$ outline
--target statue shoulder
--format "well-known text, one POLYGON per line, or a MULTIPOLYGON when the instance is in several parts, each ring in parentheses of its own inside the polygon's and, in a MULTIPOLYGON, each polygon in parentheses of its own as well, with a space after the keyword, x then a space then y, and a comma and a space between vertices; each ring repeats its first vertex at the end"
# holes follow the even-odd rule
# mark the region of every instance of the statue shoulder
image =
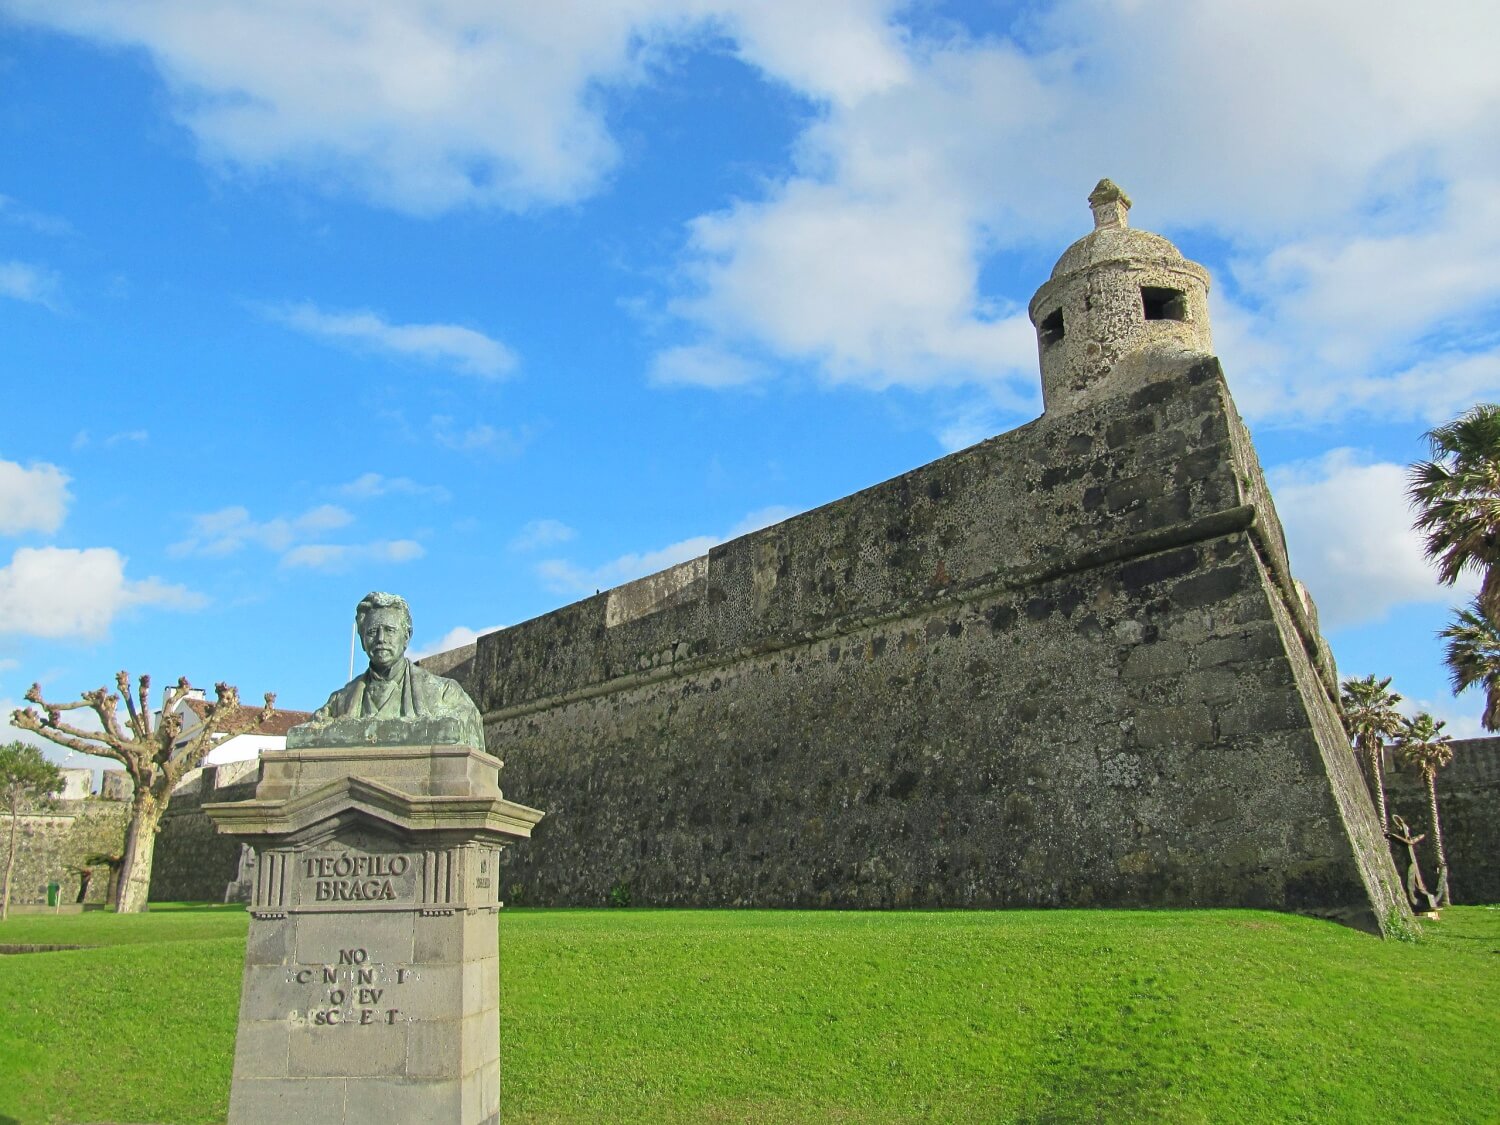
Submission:
POLYGON ((314 713, 314 721, 344 716, 349 711, 353 700, 360 689, 364 678, 362 674, 331 693, 324 705, 314 713))
POLYGON ((359 688, 361 676, 355 676, 347 684, 330 694, 329 701, 312 713, 312 722, 320 723, 328 718, 338 718, 348 713, 354 694, 359 688))
POLYGON ((411 672, 423 689, 445 700, 454 700, 461 699, 472 702, 463 685, 457 681, 429 671, 415 663, 410 664, 411 672))

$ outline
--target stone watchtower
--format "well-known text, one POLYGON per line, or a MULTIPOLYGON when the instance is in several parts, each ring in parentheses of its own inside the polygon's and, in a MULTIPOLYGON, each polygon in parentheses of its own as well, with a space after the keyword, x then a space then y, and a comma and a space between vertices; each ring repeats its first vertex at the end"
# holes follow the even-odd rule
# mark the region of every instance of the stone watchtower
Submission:
POLYGON ((1067 248, 1029 305, 1029 316, 1037 331, 1045 411, 1066 410, 1134 353, 1171 351, 1213 353, 1207 306, 1209 275, 1203 267, 1186 259, 1170 241, 1156 234, 1128 227, 1129 197, 1109 179, 1101 179, 1089 197, 1096 229, 1067 248))

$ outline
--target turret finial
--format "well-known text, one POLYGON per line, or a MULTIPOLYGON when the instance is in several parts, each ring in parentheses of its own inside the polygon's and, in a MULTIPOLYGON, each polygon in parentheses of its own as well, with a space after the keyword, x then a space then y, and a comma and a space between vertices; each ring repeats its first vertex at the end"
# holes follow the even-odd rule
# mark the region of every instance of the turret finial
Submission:
POLYGON ((1087 198, 1092 210, 1096 230, 1109 229, 1121 229, 1128 226, 1127 214, 1132 204, 1131 200, 1118 185, 1108 178, 1100 180, 1087 198))

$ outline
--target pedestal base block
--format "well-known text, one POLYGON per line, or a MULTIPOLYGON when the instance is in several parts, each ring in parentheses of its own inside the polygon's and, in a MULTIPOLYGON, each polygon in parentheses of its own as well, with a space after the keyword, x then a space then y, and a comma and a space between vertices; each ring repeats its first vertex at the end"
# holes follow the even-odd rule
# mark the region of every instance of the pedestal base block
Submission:
POLYGON ((361 1125, 377 1121, 391 1125, 482 1125, 498 1121, 500 1100, 498 902, 500 851, 505 839, 527 835, 541 813, 504 800, 491 782, 468 792, 430 792, 450 788, 451 771, 406 793, 392 787, 390 752, 375 749, 372 773, 387 767, 380 783, 359 777, 360 760, 350 756, 351 775, 327 777, 324 762, 287 782, 287 770, 269 770, 255 801, 208 807, 220 826, 258 850, 230 1102, 229 1125, 361 1125))

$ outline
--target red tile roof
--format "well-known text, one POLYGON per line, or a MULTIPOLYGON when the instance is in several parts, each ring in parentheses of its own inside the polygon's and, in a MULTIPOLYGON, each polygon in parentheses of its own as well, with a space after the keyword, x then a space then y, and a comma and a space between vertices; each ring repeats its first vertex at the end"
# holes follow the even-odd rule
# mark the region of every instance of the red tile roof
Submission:
MULTIPOLYGON (((311 712, 277 709, 263 722, 237 733, 273 736, 284 736, 291 727, 308 721, 312 716, 311 712)), ((263 708, 258 706, 240 705, 233 718, 242 722, 253 721, 263 708)), ((211 704, 209 700, 187 699, 183 703, 202 720, 211 704)))

